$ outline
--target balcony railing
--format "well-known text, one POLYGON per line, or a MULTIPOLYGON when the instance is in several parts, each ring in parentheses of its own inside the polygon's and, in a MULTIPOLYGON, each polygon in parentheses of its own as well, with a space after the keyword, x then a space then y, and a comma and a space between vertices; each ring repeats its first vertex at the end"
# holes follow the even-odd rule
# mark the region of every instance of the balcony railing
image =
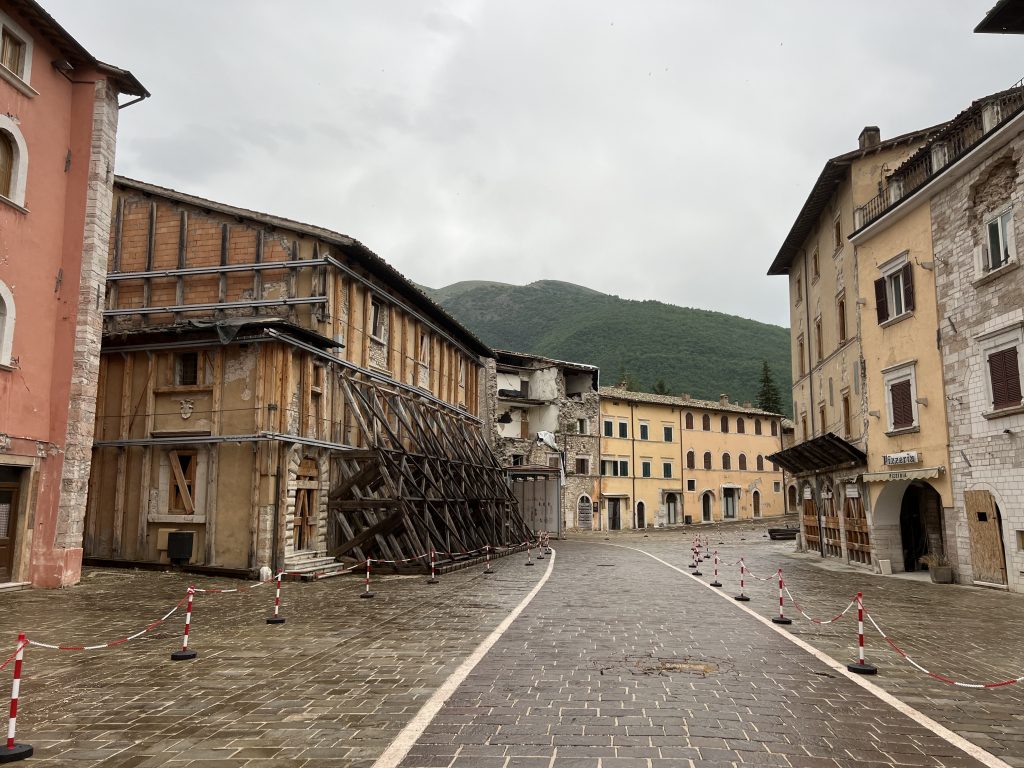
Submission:
POLYGON ((944 167, 958 160, 972 149, 992 130, 1017 112, 1024 104, 1024 86, 1019 82, 998 97, 979 105, 975 105, 959 117, 927 144, 919 149, 888 177, 878 195, 855 210, 855 229, 860 229, 877 219, 901 200, 917 191, 944 167))

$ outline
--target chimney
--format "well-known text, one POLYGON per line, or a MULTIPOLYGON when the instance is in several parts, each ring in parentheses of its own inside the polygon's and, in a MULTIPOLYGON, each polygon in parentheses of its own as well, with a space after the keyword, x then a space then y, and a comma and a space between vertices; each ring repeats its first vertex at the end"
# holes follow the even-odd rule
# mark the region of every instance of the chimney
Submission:
POLYGON ((748 409, 752 407, 752 405, 750 401, 746 401, 743 403, 743 407, 748 409))
POLYGON ((728 395, 723 393, 722 395, 721 393, 719 399, 720 405, 728 405, 729 403, 729 399, 728 395))
POLYGON ((863 150, 878 146, 880 143, 880 130, 878 126, 866 126, 861 132, 858 138, 859 149, 863 150))
POLYGON ((684 401, 688 401, 691 399, 691 395, 688 393, 683 393, 681 397, 684 401))

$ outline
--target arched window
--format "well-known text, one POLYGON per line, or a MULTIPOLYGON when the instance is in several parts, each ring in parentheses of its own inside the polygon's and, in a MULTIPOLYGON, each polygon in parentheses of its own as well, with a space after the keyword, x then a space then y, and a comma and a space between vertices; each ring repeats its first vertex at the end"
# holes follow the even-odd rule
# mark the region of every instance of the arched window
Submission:
POLYGON ((771 423, 771 432, 772 436, 778 436, 778 422, 773 420, 771 423))
POLYGON ((760 492, 756 490, 751 493, 752 495, 753 517, 757 518, 761 517, 760 500, 760 492))
POLYGON ((685 418, 685 427, 688 431, 694 429, 694 421, 692 413, 686 413, 685 418))
POLYGON ((738 457, 738 469, 742 471, 747 470, 747 459, 745 454, 741 453, 738 457))
POLYGON ((28 158, 27 145, 17 123, 6 114, 0 114, 0 195, 19 206, 24 206, 28 158))
POLYGON ((703 459, 704 469, 708 470, 712 469, 712 454, 709 452, 705 452, 703 459))
POLYGON ((760 436, 762 433, 762 426, 760 418, 755 418, 754 422, 755 434, 760 436))
POLYGON ((729 433, 729 420, 727 416, 723 415, 721 418, 721 433, 729 433))
POLYGON ((731 470, 731 457, 729 453, 724 453, 722 456, 722 466, 723 470, 731 470))
POLYGON ((687 469, 695 469, 695 453, 692 449, 688 451, 686 459, 687 465, 687 469))
POLYGON ((736 429, 737 433, 741 434, 745 434, 745 422, 743 417, 737 418, 736 429))
POLYGON ((758 455, 756 459, 756 467, 757 471, 762 472, 764 471, 764 459, 762 455, 758 455))
POLYGON ((702 418, 702 427, 703 431, 711 431, 711 423, 709 414, 704 414, 702 418))
POLYGON ((13 295, 5 283, 0 280, 0 365, 9 366, 11 361, 16 315, 13 295))

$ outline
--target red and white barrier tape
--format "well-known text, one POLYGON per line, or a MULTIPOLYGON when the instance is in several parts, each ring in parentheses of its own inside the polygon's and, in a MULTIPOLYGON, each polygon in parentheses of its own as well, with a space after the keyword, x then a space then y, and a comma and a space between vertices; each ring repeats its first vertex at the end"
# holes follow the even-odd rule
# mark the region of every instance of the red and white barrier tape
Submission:
POLYGON ((103 643, 90 645, 54 644, 44 643, 30 639, 26 639, 26 644, 35 647, 61 651, 90 651, 108 649, 136 639, 147 633, 162 624, 181 608, 188 598, 187 594, 169 611, 159 619, 152 622, 140 631, 125 637, 103 643))
POLYGON ((17 656, 29 643, 27 640, 20 641, 12 654, 2 663, 0 663, 0 671, 6 668, 11 662, 15 660, 17 656))
POLYGON ((912 666, 921 672, 941 682, 958 687, 974 689, 988 689, 1002 687, 1024 682, 1024 675, 1019 677, 998 682, 988 683, 972 683, 957 681, 929 670, 917 662, 891 639, 881 628, 870 613, 866 613, 867 618, 882 638, 892 647, 894 651, 912 666))
POLYGON ((784 589, 789 598, 791 603, 800 615, 807 620, 815 624, 824 625, 836 622, 843 618, 857 603, 856 599, 852 600, 848 606, 840 613, 827 620, 819 619, 809 616, 795 599, 791 593, 788 586, 783 582, 784 589))

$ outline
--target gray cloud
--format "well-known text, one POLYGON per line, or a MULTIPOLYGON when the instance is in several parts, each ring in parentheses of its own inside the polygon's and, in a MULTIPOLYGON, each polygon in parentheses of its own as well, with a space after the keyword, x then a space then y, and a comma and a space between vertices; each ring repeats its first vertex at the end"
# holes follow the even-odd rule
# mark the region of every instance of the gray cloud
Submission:
POLYGON ((879 124, 885 137, 946 120, 980 96, 1007 87, 1017 78, 1021 40, 971 34, 992 0, 836 3, 817 0, 735 3, 587 0, 488 2, 484 0, 277 3, 266 0, 176 3, 173 13, 130 0, 106 0, 101 9, 72 0, 46 0, 47 9, 96 56, 134 71, 155 96, 121 113, 118 170, 124 175, 338 229, 360 239, 418 282, 436 286, 468 278, 522 283, 544 278, 567 280, 630 298, 651 298, 782 323, 787 320, 785 281, 764 274, 826 158, 852 148, 864 124, 879 124))

